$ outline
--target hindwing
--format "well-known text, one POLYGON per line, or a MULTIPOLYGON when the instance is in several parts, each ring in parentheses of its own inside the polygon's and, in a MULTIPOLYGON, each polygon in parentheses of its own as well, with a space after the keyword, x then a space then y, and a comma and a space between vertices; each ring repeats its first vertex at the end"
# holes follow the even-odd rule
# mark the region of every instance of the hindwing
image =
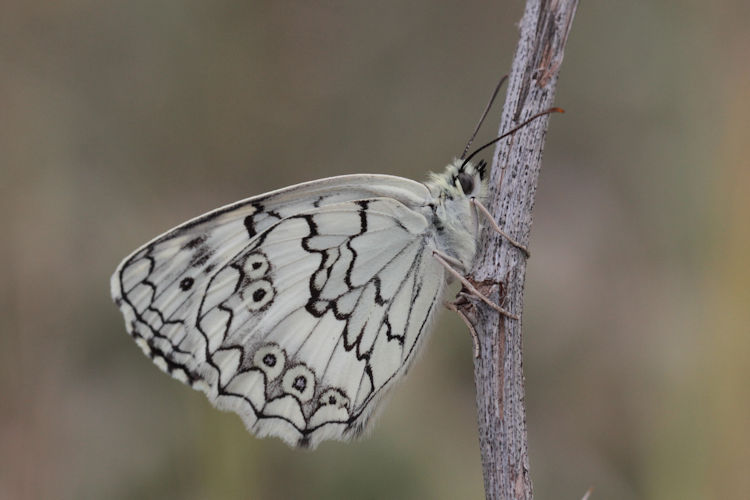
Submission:
POLYGON ((250 430, 260 436, 274 435, 293 445, 315 446, 323 439, 347 439, 362 432, 381 398, 412 362, 441 298, 445 279, 442 269, 430 255, 435 242, 427 219, 415 208, 424 194, 421 185, 405 179, 386 176, 346 176, 293 187, 226 207, 179 226, 136 251, 121 264, 112 279, 112 294, 125 316, 127 328, 147 355, 164 371, 206 393, 215 406, 237 412, 250 430))

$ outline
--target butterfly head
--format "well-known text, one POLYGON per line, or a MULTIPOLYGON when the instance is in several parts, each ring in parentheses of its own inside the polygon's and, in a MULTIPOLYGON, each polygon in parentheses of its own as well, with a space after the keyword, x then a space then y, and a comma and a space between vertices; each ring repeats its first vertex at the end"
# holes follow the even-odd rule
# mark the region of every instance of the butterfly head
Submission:
POLYGON ((446 169, 442 174, 432 174, 428 183, 428 186, 435 196, 442 199, 470 198, 474 197, 479 198, 483 198, 486 193, 488 172, 487 171, 487 164, 485 160, 481 160, 476 166, 470 162, 465 163, 461 160, 454 160, 446 169))
POLYGON ((438 249, 461 263, 461 269, 468 272, 476 251, 476 240, 480 225, 476 215, 476 210, 470 202, 473 197, 483 201, 487 191, 487 165, 484 160, 476 165, 459 159, 448 165, 443 173, 431 175, 426 185, 430 191, 433 198, 428 205, 432 213, 432 223, 435 230, 436 242, 438 249))

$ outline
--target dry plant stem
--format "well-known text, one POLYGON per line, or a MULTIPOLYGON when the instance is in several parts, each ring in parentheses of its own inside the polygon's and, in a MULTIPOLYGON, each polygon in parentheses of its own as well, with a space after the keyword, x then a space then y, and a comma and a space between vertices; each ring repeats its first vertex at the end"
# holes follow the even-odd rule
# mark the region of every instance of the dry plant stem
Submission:
MULTIPOLYGON (((522 367, 521 321, 512 320, 477 302, 475 327, 480 343, 480 356, 475 361, 479 439, 482 458, 486 499, 533 499, 529 467, 522 367)), ((520 38, 514 59, 499 132, 508 131, 534 114, 552 106, 564 48, 577 5, 577 0, 527 0, 524 14, 520 24, 520 38)), ((549 115, 533 121, 508 138, 498 142, 491 173, 488 210, 505 234, 515 234, 523 245, 528 245, 531 223, 531 214, 541 163, 542 153, 549 115)), ((487 230, 482 233, 478 254, 469 276, 475 287, 494 303, 501 303, 516 314, 522 314, 526 264, 525 256, 494 231, 487 230)))

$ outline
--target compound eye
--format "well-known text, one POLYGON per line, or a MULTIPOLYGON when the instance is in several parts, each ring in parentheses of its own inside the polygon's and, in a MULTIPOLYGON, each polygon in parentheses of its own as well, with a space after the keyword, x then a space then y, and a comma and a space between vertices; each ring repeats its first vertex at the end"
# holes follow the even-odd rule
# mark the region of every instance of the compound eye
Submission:
POLYGON ((457 179, 460 184, 464 194, 469 194, 473 191, 474 187, 474 180, 473 176, 465 172, 460 172, 457 177, 457 179))

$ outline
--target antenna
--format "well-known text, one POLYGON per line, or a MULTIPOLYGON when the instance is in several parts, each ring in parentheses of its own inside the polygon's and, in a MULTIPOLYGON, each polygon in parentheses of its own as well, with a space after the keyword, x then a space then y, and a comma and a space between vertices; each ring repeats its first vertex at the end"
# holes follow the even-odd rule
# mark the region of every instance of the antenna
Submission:
POLYGON ((533 115, 522 123, 489 142, 483 145, 470 154, 463 162, 460 168, 462 168, 475 156, 481 151, 494 144, 506 137, 513 134, 533 121, 543 116, 553 113, 564 113, 564 109, 557 107, 553 107, 533 115))
POLYGON ((480 119, 475 128, 475 129, 466 145, 462 154, 459 159, 462 160, 464 159, 480 128, 489 112, 500 89, 504 83, 508 79, 508 75, 504 75, 500 80, 496 86, 489 100, 480 119))

